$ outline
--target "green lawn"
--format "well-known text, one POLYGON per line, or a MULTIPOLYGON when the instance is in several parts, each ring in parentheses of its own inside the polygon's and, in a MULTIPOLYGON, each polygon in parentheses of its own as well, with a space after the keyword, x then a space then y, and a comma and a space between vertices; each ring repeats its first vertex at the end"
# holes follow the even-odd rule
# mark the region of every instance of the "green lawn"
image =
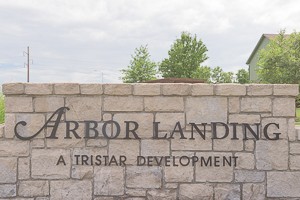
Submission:
POLYGON ((4 112, 5 114, 4 107, 4 97, 0 92, 0 124, 3 124, 4 122, 4 112))
POLYGON ((300 126, 300 108, 296 108, 296 125, 300 126))

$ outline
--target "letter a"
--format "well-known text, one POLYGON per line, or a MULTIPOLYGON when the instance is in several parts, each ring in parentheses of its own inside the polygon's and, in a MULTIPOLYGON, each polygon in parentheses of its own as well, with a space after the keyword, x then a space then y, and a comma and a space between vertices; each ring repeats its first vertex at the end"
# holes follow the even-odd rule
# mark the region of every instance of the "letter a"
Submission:
POLYGON ((65 165, 66 165, 65 161, 62 155, 61 154, 56 165, 60 165, 58 164, 63 163, 65 165))

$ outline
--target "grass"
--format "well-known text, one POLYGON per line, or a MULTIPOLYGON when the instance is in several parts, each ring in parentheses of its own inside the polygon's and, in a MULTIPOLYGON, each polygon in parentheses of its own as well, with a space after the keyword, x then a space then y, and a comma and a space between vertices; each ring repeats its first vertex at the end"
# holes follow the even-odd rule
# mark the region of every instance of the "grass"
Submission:
POLYGON ((0 92, 0 124, 3 124, 4 122, 5 116, 4 118, 5 113, 4 106, 4 97, 0 92))
POLYGON ((299 126, 300 126, 300 108, 296 108, 296 123, 295 124, 299 126))

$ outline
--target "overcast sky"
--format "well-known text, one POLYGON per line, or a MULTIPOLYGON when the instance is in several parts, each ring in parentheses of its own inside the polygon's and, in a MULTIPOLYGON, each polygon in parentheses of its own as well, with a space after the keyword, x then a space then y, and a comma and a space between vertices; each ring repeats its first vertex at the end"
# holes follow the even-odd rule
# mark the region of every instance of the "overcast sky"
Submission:
POLYGON ((150 0, 52 0, 0 0, 0 84, 7 82, 26 82, 26 69, 24 65, 26 58, 23 53, 29 45, 32 62, 30 74, 31 82, 120 82, 121 75, 120 70, 127 67, 135 48, 147 44, 153 61, 159 62, 168 55, 167 53, 174 40, 179 37, 182 31, 187 31, 198 36, 208 48, 208 54, 209 58, 205 64, 211 67, 221 66, 225 71, 235 71, 241 68, 248 69, 245 63, 260 37, 264 33, 278 33, 280 29, 286 29, 287 33, 300 30, 300 1, 296 0, 150 0))

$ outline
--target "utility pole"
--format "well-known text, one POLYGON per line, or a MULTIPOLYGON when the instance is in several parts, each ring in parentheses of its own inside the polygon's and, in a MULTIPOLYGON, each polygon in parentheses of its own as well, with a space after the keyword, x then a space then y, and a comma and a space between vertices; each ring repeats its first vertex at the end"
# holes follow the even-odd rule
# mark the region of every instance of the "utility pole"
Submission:
POLYGON ((30 79, 28 78, 30 78, 29 73, 30 66, 29 62, 30 58, 29 49, 29 45, 27 48, 27 52, 24 52, 22 53, 27 55, 27 64, 26 62, 27 70, 27 81, 28 83, 30 79))

